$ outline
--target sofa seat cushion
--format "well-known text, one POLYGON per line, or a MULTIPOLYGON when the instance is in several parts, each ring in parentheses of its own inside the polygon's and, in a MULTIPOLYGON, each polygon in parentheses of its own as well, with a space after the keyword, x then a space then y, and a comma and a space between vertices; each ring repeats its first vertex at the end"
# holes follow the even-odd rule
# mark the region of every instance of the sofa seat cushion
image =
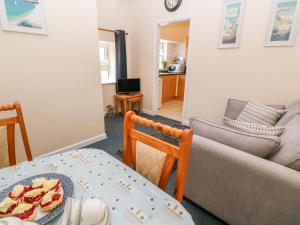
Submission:
POLYGON ((300 114, 296 116, 287 123, 285 127, 285 132, 281 137, 281 144, 278 149, 278 151, 273 154, 269 157, 269 160, 299 171, 300 171, 300 114))
POLYGON ((223 126, 217 125, 213 123, 203 120, 196 118, 190 118, 190 126, 193 131, 195 135, 201 136, 215 141, 231 147, 248 153, 259 157, 264 158, 275 151, 279 147, 280 143, 280 138, 271 136, 259 135, 252 134, 245 132, 240 131, 223 126))

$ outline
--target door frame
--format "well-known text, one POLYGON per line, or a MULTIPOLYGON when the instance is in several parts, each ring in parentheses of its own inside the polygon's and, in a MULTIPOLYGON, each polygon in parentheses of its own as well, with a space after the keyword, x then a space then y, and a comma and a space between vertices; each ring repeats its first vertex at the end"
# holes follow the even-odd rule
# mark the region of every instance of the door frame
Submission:
POLYGON ((185 86, 183 102, 183 112, 181 121, 184 125, 188 125, 187 111, 188 105, 189 94, 188 87, 190 86, 189 82, 190 78, 190 50, 191 38, 192 18, 190 17, 182 17, 180 18, 176 18, 159 21, 155 24, 155 36, 154 47, 155 51, 154 58, 154 64, 153 69, 152 84, 153 88, 152 89, 152 115, 157 115, 158 107, 158 81, 159 61, 159 57, 160 35, 160 28, 162 24, 169 23, 173 23, 185 21, 189 21, 190 23, 189 32, 189 36, 188 40, 189 44, 187 57, 188 59, 186 66, 187 66, 185 78, 185 86))

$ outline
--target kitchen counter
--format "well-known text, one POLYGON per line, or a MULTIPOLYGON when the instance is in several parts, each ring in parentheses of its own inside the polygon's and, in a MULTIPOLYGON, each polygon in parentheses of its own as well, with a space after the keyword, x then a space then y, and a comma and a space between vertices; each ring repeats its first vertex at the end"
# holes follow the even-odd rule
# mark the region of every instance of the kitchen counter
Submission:
POLYGON ((185 73, 183 72, 180 73, 176 72, 177 73, 171 72, 162 72, 158 74, 160 75, 158 76, 164 76, 177 75, 185 75, 185 73))

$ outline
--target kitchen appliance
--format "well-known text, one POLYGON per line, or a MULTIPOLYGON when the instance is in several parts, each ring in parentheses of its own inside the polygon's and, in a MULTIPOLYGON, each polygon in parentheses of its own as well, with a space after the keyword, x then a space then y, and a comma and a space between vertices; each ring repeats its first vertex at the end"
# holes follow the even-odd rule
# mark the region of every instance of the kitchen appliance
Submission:
POLYGON ((139 92, 140 90, 140 79, 119 79, 117 80, 116 91, 118 93, 126 93, 126 94, 134 92, 139 92))
POLYGON ((168 72, 173 73, 185 73, 186 67, 185 65, 181 64, 173 64, 168 67, 168 72))

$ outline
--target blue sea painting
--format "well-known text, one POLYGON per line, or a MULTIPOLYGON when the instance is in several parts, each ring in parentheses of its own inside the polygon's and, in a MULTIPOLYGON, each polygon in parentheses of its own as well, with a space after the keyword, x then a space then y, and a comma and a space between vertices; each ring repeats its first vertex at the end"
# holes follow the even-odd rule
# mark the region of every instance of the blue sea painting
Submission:
POLYGON ((39 2, 39 0, 4 0, 5 8, 6 12, 7 20, 10 25, 32 28, 42 29, 42 25, 43 17, 41 8, 39 2))
POLYGON ((224 23, 223 38, 222 43, 225 44, 232 44, 236 43, 237 38, 237 34, 239 23, 241 7, 241 2, 238 2, 234 3, 229 3, 226 8, 224 23))
POLYGON ((296 10, 298 2, 297 0, 283 0, 279 1, 277 6, 274 24, 273 23, 273 28, 271 37, 271 41, 289 41, 291 34, 291 32, 295 23, 296 16, 296 10))

